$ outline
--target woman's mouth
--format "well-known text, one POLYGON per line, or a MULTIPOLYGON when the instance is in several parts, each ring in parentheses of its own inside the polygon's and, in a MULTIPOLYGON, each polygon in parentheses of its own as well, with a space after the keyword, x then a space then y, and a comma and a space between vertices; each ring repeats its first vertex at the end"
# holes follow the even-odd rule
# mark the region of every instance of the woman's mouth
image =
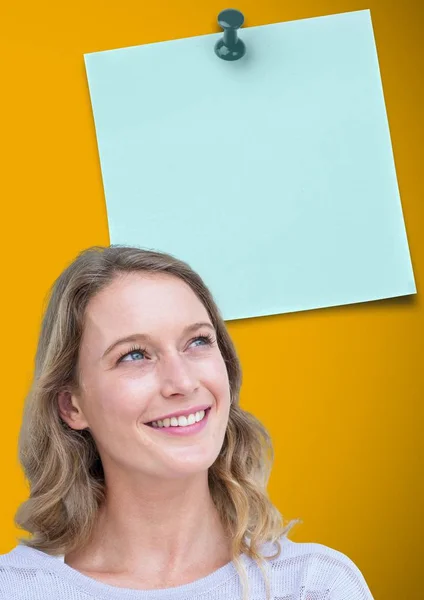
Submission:
POLYGON ((211 408, 210 406, 208 409, 199 411, 186 416, 174 417, 148 423, 146 425, 156 430, 156 431, 173 435, 186 435, 196 433, 201 430, 206 426, 211 408))

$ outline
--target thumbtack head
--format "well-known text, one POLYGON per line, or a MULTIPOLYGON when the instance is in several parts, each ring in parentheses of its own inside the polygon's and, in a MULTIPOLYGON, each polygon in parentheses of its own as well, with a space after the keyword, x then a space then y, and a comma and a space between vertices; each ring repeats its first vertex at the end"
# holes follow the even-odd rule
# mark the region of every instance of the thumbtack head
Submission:
POLYGON ((224 30, 224 35, 215 45, 215 52, 218 57, 224 60, 231 61, 237 60, 244 56, 246 50, 245 45, 242 40, 238 39, 237 30, 244 24, 244 17, 242 13, 235 9, 225 9, 218 14, 218 23, 224 30))
POLYGON ((218 23, 223 29, 228 28, 232 28, 237 29, 241 27, 244 22, 244 18, 243 14, 239 11, 235 9, 225 9, 219 13, 218 18, 218 23))

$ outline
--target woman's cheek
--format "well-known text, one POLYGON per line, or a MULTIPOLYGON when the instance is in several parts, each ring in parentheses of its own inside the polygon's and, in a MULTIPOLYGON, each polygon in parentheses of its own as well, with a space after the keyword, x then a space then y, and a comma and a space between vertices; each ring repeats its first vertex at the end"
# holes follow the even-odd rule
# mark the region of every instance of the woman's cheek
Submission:
MULTIPOLYGON (((125 410, 132 414, 137 415, 148 407, 150 402, 157 396, 157 386, 155 378, 150 375, 139 377, 130 377, 122 378, 119 382, 113 389, 113 396, 112 400, 121 410, 125 410)), ((108 395, 111 396, 111 392, 107 391, 108 395)))

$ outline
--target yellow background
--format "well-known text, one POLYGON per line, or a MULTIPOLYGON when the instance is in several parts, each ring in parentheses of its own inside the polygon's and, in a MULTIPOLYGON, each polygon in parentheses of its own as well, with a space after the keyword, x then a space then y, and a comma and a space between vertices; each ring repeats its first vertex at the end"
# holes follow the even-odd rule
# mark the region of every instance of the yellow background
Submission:
MULTIPOLYGON (((346 553, 359 566, 377 600, 423 599, 422 569, 424 561, 423 422, 423 310, 420 285, 424 259, 423 212, 423 53, 422 49, 423 5, 420 1, 370 0, 368 4, 352 1, 240 0, 235 6, 245 14, 245 27, 362 9, 371 8, 404 214, 419 295, 335 308, 229 322, 228 326, 237 346, 244 369, 242 405, 263 420, 275 441, 276 461, 269 488, 271 496, 286 519, 302 518, 290 537, 295 541, 317 541, 346 553)), ((217 12, 232 5, 212 0, 196 3, 191 0, 116 1, 100 0, 64 2, 27 1, 3 3, 1 11, 1 188, 2 300, 1 323, 2 434, 1 439, 2 473, 0 554, 15 546, 14 512, 28 491, 17 461, 16 445, 24 397, 31 379, 43 298, 52 281, 83 247, 109 243, 105 202, 83 58, 84 53, 215 32, 217 12)))

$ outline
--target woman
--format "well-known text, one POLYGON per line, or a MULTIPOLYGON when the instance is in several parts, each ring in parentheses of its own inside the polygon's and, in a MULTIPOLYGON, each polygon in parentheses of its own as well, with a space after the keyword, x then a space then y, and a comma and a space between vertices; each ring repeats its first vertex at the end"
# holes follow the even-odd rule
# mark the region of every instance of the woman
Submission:
POLYGON ((254 598, 369 600, 373 598, 358 567, 346 555, 320 544, 294 543, 286 535, 296 521, 283 528, 281 516, 265 493, 272 461, 272 445, 267 432, 258 420, 239 406, 241 371, 236 351, 215 302, 199 276, 185 263, 167 254, 123 246, 91 247, 79 255, 54 284, 44 317, 36 356, 35 377, 25 405, 19 441, 19 458, 30 485, 30 497, 18 509, 15 523, 32 534, 32 539, 19 538, 19 545, 0 557, 0 598, 86 599, 203 600, 254 598))

